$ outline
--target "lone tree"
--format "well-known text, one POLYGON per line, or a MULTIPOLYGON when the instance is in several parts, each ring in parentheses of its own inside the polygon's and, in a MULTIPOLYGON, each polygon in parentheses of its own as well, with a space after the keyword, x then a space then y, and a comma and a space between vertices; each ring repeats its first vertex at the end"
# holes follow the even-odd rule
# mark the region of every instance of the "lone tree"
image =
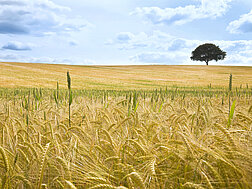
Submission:
POLYGON ((208 62, 212 60, 215 60, 217 62, 219 60, 223 60, 226 56, 226 52, 223 51, 219 48, 220 47, 210 43, 206 43, 197 47, 192 53, 191 59, 195 61, 205 61, 207 66, 208 64, 208 62))

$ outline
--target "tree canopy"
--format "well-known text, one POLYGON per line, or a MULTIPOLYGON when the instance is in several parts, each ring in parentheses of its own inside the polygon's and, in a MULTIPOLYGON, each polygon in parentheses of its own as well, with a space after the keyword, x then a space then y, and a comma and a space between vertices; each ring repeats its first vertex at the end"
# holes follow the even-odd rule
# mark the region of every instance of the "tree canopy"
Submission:
POLYGON ((208 62, 212 60, 215 60, 217 62, 219 60, 223 60, 226 56, 226 52, 221 50, 219 47, 214 44, 209 43, 205 43, 197 47, 192 53, 191 59, 195 61, 205 61, 207 66, 208 64, 208 62))

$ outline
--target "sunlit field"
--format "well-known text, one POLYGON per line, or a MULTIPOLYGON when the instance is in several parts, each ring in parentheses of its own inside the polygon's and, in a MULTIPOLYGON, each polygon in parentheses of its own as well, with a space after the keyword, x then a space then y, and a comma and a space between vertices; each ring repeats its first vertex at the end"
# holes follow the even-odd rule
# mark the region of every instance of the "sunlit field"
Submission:
POLYGON ((77 89, 105 89, 109 90, 114 89, 120 90, 137 89, 148 89, 152 90, 158 88, 175 87, 185 87, 189 88, 193 87, 204 88, 210 85, 215 88, 228 87, 228 80, 231 73, 233 74, 233 86, 246 88, 247 83, 251 88, 252 84, 252 67, 238 66, 175 66, 163 66, 161 65, 149 66, 76 66, 51 64, 19 63, 0 63, 0 87, 14 88, 16 87, 37 88, 41 87, 55 89, 56 84, 58 81, 62 89, 67 87, 65 75, 68 70, 71 74, 72 80, 72 88, 77 89))
POLYGON ((252 67, 190 66, 76 66, 34 64, 0 63, 0 188, 107 188, 111 189, 156 188, 164 189, 169 188, 252 188, 252 67), (67 79, 67 70, 70 74, 67 79))

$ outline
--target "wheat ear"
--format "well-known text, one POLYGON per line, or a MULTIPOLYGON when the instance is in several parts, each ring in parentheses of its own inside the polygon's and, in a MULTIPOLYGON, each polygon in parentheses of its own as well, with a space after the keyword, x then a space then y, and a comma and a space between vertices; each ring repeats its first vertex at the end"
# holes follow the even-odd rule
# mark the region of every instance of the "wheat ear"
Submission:
POLYGON ((41 189, 42 185, 43 176, 46 163, 46 157, 50 144, 49 142, 48 144, 45 145, 47 146, 45 146, 43 154, 41 163, 40 167, 39 176, 40 174, 38 185, 38 189, 41 189))
POLYGON ((0 154, 2 155, 3 159, 3 161, 6 172, 9 172, 9 163, 8 158, 3 147, 0 146, 0 154))

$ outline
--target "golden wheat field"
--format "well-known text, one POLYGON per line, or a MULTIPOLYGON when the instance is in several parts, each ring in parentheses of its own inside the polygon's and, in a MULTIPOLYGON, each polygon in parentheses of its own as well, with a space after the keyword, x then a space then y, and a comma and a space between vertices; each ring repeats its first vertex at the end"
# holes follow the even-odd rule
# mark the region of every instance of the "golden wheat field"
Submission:
POLYGON ((159 66, 113 67, 90 67, 51 65, 5 63, 1 65, 0 112, 0 188, 62 188, 125 189, 208 188, 252 188, 252 106, 251 67, 246 68, 238 67, 214 67, 180 66, 169 67, 159 66), (199 69, 205 70, 199 74, 199 69), (206 79, 206 74, 212 76, 206 79), (146 76, 147 71, 152 74, 146 76), (17 72, 11 74, 13 69, 17 72), (110 80, 116 82, 111 84, 110 80), (151 85, 142 85, 147 83, 151 85))
POLYGON ((172 65, 166 66, 158 65, 146 66, 148 65, 130 66, 74 66, 68 65, 46 64, 24 63, 12 63, 2 62, 0 65, 0 87, 5 87, 10 88, 21 87, 32 88, 36 87, 51 88, 55 88, 57 81, 62 87, 66 88, 66 82, 65 75, 67 71, 70 71, 73 82, 72 84, 72 88, 77 89, 105 89, 109 90, 114 89, 120 90, 137 89, 150 89, 170 86, 187 87, 207 87, 210 83, 214 87, 227 87, 228 84, 229 74, 233 73, 233 86, 238 88, 241 84, 245 88, 247 83, 250 87, 252 84, 252 67, 238 66, 197 66, 199 65, 191 66, 172 65))

